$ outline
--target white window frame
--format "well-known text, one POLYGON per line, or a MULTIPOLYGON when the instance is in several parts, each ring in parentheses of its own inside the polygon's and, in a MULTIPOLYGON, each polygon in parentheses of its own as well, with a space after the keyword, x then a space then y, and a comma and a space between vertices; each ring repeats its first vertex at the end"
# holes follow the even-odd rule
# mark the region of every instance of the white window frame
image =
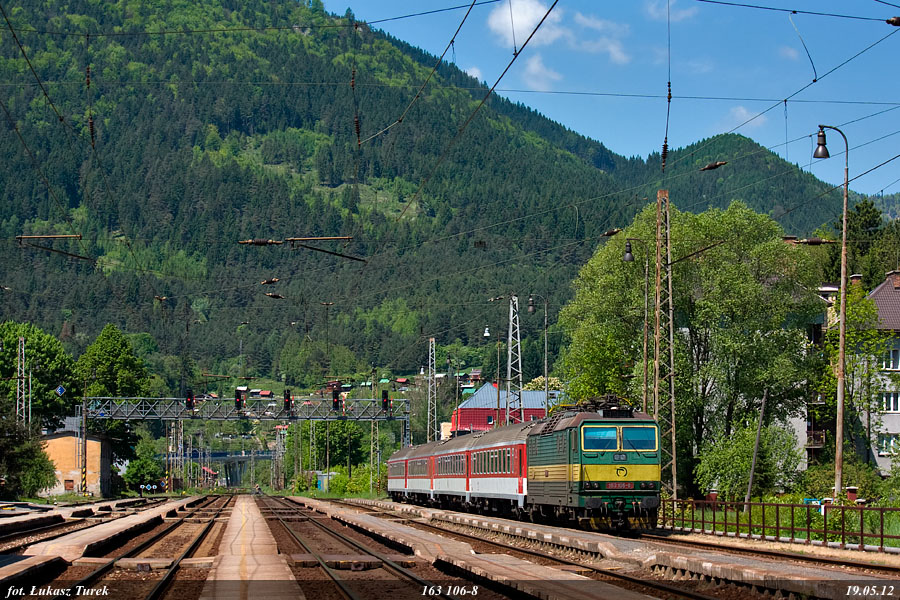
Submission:
POLYGON ((880 434, 878 438, 878 446, 877 448, 879 456, 891 456, 900 451, 900 434, 880 434))
POLYGON ((900 370, 900 348, 892 348, 887 351, 884 357, 883 364, 883 370, 890 371, 895 371, 900 370))
POLYGON ((887 413, 900 413, 900 391, 884 391, 882 395, 882 412, 887 413))

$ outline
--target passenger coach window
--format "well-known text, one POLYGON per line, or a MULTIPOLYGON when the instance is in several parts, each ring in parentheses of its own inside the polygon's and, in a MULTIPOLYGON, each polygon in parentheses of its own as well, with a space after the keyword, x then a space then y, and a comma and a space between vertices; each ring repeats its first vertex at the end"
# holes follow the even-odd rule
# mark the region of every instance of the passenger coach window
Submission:
POLYGON ((587 451, 596 450, 617 450, 616 427, 585 427, 583 430, 583 450, 587 451))
POLYGON ((654 451, 657 449, 656 436, 656 427, 622 427, 622 446, 623 450, 647 450, 654 451))

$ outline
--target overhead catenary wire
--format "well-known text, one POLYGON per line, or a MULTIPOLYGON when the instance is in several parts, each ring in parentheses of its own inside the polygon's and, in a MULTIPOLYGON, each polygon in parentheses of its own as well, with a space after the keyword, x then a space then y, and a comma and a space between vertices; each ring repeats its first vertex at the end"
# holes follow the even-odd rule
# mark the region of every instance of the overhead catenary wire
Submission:
POLYGON ((734 2, 722 0, 694 0, 697 2, 736 7, 748 8, 767 11, 782 12, 793 14, 803 14, 817 16, 840 18, 855 20, 884 22, 886 20, 881 18, 853 15, 804 10, 779 7, 774 7, 734 2))
POLYGON ((518 53, 516 53, 481 100, 476 106, 451 140, 447 143, 436 161, 420 184, 416 192, 404 206, 396 220, 400 220, 412 204, 420 198, 424 189, 436 171, 446 158, 452 148, 487 101, 506 74, 514 64, 525 48, 552 12, 559 0, 554 0, 522 45, 518 53))
MULTIPOLYGON (((397 249, 397 251, 405 252, 429 244, 436 243, 487 230, 503 225, 508 224, 549 213, 558 210, 566 209, 579 203, 591 202, 621 194, 628 193, 658 182, 648 182, 633 186, 633 187, 620 190, 616 190, 603 195, 586 198, 577 202, 560 206, 523 216, 517 217, 503 221, 484 225, 461 232, 427 240, 415 245, 407 246, 397 249)), ((792 166, 791 168, 769 176, 760 180, 749 183, 737 188, 733 188, 713 197, 700 202, 685 206, 684 209, 689 209, 703 203, 708 203, 712 199, 734 193, 741 190, 781 176, 793 174, 795 170, 792 166)), ((233 285, 228 285, 211 290, 201 291, 197 291, 186 294, 188 296, 203 296, 219 292, 235 289, 233 285)), ((773 149, 781 144, 767 148, 763 147, 750 153, 740 156, 731 158, 733 162, 773 149)), ((307 270, 303 274, 307 274, 332 268, 330 265, 319 269, 307 270)), ((694 171, 687 171, 673 177, 683 177, 692 175, 694 171)), ((796 138, 790 141, 797 141, 806 137, 811 137, 808 135, 796 138)), ((628 206, 636 204, 637 200, 625 204, 628 206)), ((167 274, 148 271, 154 274, 164 276, 167 274)), ((377 255, 369 255, 370 262, 377 255)), ((245 287, 254 287, 258 284, 254 283, 245 287)), ((448 277, 454 274, 447 274, 448 277)), ((546 251, 550 251, 553 249, 547 249, 546 251)), ((846 123, 840 125, 843 127, 846 123)), ((393 264, 391 268, 396 267, 393 264)))
POLYGON ((421 85, 413 98, 407 105, 398 117, 391 123, 377 132, 366 137, 359 144, 365 143, 383 134, 395 126, 401 124, 413 106, 421 96, 426 87, 436 72, 450 48, 455 48, 454 43, 462 28, 476 4, 475 0, 473 1, 444 50, 421 85))
MULTIPOLYGON (((87 35, 94 37, 130 37, 164 35, 192 35, 238 33, 242 32, 293 31, 308 29, 341 29, 347 25, 339 23, 313 23, 299 24, 295 23, 289 25, 254 27, 214 27, 191 29, 180 29, 149 31, 109 31, 79 32, 52 30, 45 30, 33 28, 16 28, 16 32, 60 36, 83 37, 87 35)), ((432 15, 467 8, 469 4, 462 4, 442 8, 365 21, 366 26, 432 15)), ((474 6, 480 6, 494 4, 505 0, 481 0, 476 2, 474 6)), ((336 21, 343 17, 335 17, 336 21)))
MULTIPOLYGON (((875 41, 826 72, 821 77, 806 84, 783 99, 775 103, 768 108, 747 119, 731 129, 726 133, 732 133, 758 119, 778 106, 785 100, 789 100, 806 90, 848 64, 863 54, 896 34, 900 29, 895 29, 886 35, 875 41)), ((696 150, 699 151, 712 143, 713 137, 696 150)), ((707 0, 696 0, 699 1, 709 1, 707 0)))
MULTIPOLYGON (((308 81, 222 80, 197 80, 185 79, 176 81, 158 80, 102 80, 92 73, 92 86, 97 87, 152 85, 157 86, 195 86, 212 85, 231 86, 242 85, 253 86, 286 87, 300 86, 341 87, 348 85, 346 81, 308 81)), ((671 99, 681 101, 764 102, 808 104, 859 105, 873 105, 900 106, 900 101, 860 100, 782 98, 700 95, 683 95, 673 94, 671 99)), ((495 93, 543 95, 563 95, 597 97, 632 98, 654 100, 667 98, 667 94, 659 94, 635 92, 611 92, 584 90, 536 90, 516 88, 498 88, 495 93)), ((414 88, 416 84, 397 82, 390 83, 371 81, 363 82, 357 81, 355 85, 359 88, 369 87, 378 88, 414 88)), ((432 82, 431 87, 442 89, 456 89, 468 91, 483 91, 485 86, 462 86, 432 82)), ((43 85, 84 85, 84 80, 62 81, 44 80, 43 85)), ((0 87, 25 87, 39 85, 35 83, 21 82, 0 82, 0 87)))

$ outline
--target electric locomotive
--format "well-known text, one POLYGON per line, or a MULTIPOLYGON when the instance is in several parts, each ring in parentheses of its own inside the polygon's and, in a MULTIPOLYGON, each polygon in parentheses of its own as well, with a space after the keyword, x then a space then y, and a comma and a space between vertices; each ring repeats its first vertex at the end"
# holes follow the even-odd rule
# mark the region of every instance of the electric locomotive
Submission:
POLYGON ((623 528, 629 526, 652 528, 656 527, 660 488, 659 432, 657 424, 648 415, 608 400, 597 404, 565 408, 533 428, 527 436, 528 484, 528 504, 535 517, 555 517, 578 521, 582 526, 623 528))
POLYGON ((590 528, 656 527, 660 491, 659 427, 649 416, 622 404, 617 398, 609 397, 593 403, 558 408, 554 415, 544 420, 517 424, 400 450, 388 459, 388 491, 395 500, 423 503, 449 508, 490 512, 535 520, 569 520, 590 528))

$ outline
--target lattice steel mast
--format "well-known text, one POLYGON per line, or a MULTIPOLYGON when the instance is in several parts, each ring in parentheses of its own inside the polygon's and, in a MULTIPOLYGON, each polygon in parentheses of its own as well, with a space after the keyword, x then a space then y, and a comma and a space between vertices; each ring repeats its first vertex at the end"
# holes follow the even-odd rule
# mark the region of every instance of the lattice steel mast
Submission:
POLYGON ((27 420, 27 403, 25 377, 25 337, 18 337, 17 358, 16 393, 16 421, 24 424, 27 420))
POLYGON ((509 316, 507 369, 506 388, 506 424, 522 421, 522 411, 521 394, 523 386, 522 375, 518 299, 516 295, 510 295, 509 316), (515 411, 519 412, 518 417, 515 411))
POLYGON ((669 200, 668 190, 659 190, 657 196, 656 263, 654 349, 654 390, 653 415, 660 427, 660 449, 662 473, 662 486, 673 498, 677 498, 676 424, 675 403, 674 330, 670 225, 669 200))
POLYGON ((437 395, 435 353, 435 338, 429 338, 428 388, 427 389, 427 420, 426 429, 428 442, 440 439, 440 432, 437 411, 437 395))

